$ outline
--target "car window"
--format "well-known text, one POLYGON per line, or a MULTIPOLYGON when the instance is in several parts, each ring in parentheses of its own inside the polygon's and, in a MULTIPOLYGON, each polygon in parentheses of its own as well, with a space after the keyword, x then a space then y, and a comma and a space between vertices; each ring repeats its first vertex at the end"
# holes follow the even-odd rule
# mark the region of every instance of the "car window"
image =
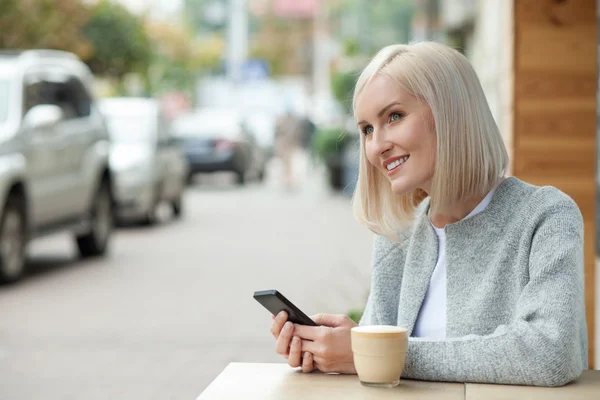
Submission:
POLYGON ((38 74, 34 74, 26 77, 24 89, 24 114, 36 105, 47 104, 60 106, 64 113, 65 119, 70 119, 86 117, 90 115, 91 111, 91 101, 90 97, 82 83, 77 78, 68 75, 56 76, 51 77, 38 74))
POLYGON ((41 75, 31 75, 26 76, 24 87, 24 92, 23 96, 24 100, 23 109, 23 116, 32 108, 38 105, 45 104, 54 104, 48 100, 50 99, 43 99, 43 93, 48 93, 48 90, 43 88, 49 84, 41 75))
POLYGON ((5 122, 8 117, 9 106, 10 102, 9 97, 10 85, 10 81, 6 80, 0 80, 0 123, 5 122))
POLYGON ((227 115, 208 115, 193 115, 180 118, 173 123, 172 131, 175 136, 185 138, 210 138, 214 137, 235 138, 239 138, 242 134, 239 122, 227 115))
POLYGON ((109 115, 105 114, 107 124, 111 140, 117 143, 127 143, 131 144, 149 142, 154 138, 154 132, 152 124, 152 119, 147 116, 143 116, 135 114, 127 115, 109 115))
POLYGON ((70 77, 66 84, 68 94, 71 98, 77 117, 88 117, 91 113, 91 97, 85 87, 79 79, 75 77, 70 77))

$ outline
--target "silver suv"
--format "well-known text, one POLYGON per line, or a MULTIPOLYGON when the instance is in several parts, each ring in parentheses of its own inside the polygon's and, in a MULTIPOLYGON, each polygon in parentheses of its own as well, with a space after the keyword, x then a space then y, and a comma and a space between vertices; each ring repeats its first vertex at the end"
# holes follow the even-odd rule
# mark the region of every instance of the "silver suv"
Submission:
POLYGON ((24 272, 27 242, 45 234, 68 230, 74 233, 81 256, 98 256, 106 252, 113 225, 113 201, 110 172, 108 167, 109 139, 103 118, 97 109, 90 90, 93 77, 89 69, 74 54, 48 50, 28 50, 19 52, 0 51, 0 281, 9 282, 18 280, 24 272))

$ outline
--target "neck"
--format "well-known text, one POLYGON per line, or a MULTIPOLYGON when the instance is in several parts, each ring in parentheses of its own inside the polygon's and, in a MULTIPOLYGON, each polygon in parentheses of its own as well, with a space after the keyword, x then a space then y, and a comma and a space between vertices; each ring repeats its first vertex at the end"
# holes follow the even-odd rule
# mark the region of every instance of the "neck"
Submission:
POLYGON ((448 225, 459 221, 465 218, 468 214, 472 212, 483 199, 486 195, 481 195, 479 196, 474 196, 457 203, 445 207, 439 210, 434 214, 430 215, 430 220, 434 226, 441 229, 448 225))
MULTIPOLYGON (((442 229, 447 225, 457 222, 463 219, 472 212, 488 193, 506 179, 505 177, 499 177, 494 183, 483 195, 473 196, 467 198, 459 202, 449 205, 438 210, 436 210, 435 214, 430 214, 430 220, 436 228, 442 229)), ((430 193, 431 186, 427 186, 427 190, 423 189, 426 193, 430 193)))

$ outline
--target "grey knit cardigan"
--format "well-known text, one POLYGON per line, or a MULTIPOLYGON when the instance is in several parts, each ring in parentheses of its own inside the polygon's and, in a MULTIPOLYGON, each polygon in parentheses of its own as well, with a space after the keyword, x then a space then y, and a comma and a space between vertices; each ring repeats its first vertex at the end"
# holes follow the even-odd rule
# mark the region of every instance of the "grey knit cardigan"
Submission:
MULTIPOLYGON (((556 386, 563 385, 577 378, 587 366, 587 336, 584 299, 583 241, 583 220, 576 203, 564 193, 553 187, 536 187, 512 177, 500 184, 491 202, 484 211, 470 218, 446 226, 447 303, 446 340, 436 340, 411 337, 403 377, 422 380, 556 386)), ((411 229, 399 235, 400 244, 376 235, 374 242, 371 289, 360 325, 396 325, 405 327, 412 332, 438 257, 437 237, 427 217, 429 198, 418 207, 416 221, 411 229)))

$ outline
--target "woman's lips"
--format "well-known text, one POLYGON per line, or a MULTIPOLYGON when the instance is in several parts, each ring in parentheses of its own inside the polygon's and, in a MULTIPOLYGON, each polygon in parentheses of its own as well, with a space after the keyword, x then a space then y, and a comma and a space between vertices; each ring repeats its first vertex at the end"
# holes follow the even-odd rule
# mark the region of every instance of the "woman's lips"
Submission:
POLYGON ((386 169, 388 176, 390 176, 398 172, 401 168, 406 162, 409 158, 409 156, 404 156, 386 165, 386 169))

